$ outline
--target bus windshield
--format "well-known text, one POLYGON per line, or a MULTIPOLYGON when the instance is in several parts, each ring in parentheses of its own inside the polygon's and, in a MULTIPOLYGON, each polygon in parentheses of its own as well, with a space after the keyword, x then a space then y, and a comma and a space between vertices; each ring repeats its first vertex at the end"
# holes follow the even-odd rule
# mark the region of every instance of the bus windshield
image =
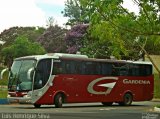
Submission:
POLYGON ((33 71, 33 69, 36 63, 36 60, 32 59, 33 60, 29 59, 24 59, 26 60, 15 60, 13 63, 11 68, 9 77, 8 90, 13 91, 28 91, 32 89, 32 83, 33 75, 32 78, 30 76, 29 78, 27 74, 29 71, 33 71))

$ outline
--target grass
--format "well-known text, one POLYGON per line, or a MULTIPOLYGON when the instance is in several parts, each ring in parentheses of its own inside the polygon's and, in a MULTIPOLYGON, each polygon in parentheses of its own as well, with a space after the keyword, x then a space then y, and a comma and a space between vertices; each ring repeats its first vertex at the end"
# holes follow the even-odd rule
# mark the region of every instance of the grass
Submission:
POLYGON ((0 99, 7 98, 7 90, 0 90, 0 99))
POLYGON ((7 85, 8 83, 8 72, 5 72, 4 75, 3 79, 0 80, 0 85, 7 85))
MULTIPOLYGON (((7 90, 6 85, 7 87, 8 81, 8 72, 5 72, 4 75, 3 79, 0 80, 0 99, 5 98, 7 98, 7 92, 8 94, 7 90)), ((1 70, 4 68, 0 67, 0 73, 1 71, 1 70)))
MULTIPOLYGON (((154 77, 155 75, 154 89, 154 98, 156 98, 160 99, 160 76, 159 78, 158 73, 156 69, 154 68, 153 70, 155 74, 154 77)), ((155 64, 157 65, 160 70, 160 55, 150 55, 155 64)), ((146 61, 150 61, 149 60, 146 56, 146 61)))
POLYGON ((156 98, 160 99, 160 80, 158 74, 155 74, 154 87, 154 98, 156 98))
MULTIPOLYGON (((156 67, 157 65, 160 70, 160 55, 150 55, 150 56, 156 65, 156 67)), ((154 68, 153 67, 154 73, 158 73, 156 69, 154 68)), ((146 61, 150 61, 146 56, 145 59, 146 61)))
MULTIPOLYGON (((8 76, 9 72, 7 70, 4 74, 3 79, 0 80, 0 85, 7 85, 8 83, 8 76)), ((1 67, 0 66, 0 71, 1 73, 2 69, 5 69, 1 67)))

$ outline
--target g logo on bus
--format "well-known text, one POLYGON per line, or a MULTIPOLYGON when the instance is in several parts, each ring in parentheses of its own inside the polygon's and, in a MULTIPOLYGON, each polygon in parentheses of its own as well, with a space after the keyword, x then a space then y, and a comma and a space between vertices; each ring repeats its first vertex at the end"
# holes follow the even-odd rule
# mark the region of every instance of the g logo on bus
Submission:
POLYGON ((116 82, 101 84, 97 86, 105 87, 108 89, 104 92, 100 91, 100 92, 94 90, 93 88, 96 83, 103 80, 118 80, 118 77, 100 77, 102 78, 98 78, 94 80, 90 83, 89 84, 87 88, 88 92, 90 93, 99 95, 104 94, 106 95, 110 93, 114 87, 116 83, 116 82))

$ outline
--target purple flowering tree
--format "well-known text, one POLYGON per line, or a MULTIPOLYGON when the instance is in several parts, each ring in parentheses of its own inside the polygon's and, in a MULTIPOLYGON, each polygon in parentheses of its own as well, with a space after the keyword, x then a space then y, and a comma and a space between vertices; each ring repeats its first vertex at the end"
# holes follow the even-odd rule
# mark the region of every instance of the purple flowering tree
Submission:
POLYGON ((67 52, 70 53, 76 53, 81 50, 79 49, 83 47, 83 38, 84 40, 87 33, 87 28, 90 26, 87 24, 79 24, 72 27, 68 32, 66 35, 65 39, 67 47, 67 52))
POLYGON ((66 29, 62 28, 57 25, 53 25, 55 26, 51 26, 48 28, 47 29, 37 40, 37 42, 39 42, 45 49, 48 53, 53 53, 57 52, 62 53, 66 52, 66 45, 64 39, 65 35, 67 31, 66 29))

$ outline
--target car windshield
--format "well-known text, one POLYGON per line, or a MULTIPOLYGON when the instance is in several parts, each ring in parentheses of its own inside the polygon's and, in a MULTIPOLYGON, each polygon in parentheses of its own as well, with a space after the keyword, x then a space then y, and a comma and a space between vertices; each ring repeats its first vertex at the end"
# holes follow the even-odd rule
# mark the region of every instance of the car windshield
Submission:
POLYGON ((29 59, 24 59, 26 60, 15 60, 12 65, 10 72, 9 78, 8 89, 11 90, 16 91, 14 90, 19 91, 28 91, 32 89, 32 79, 34 78, 28 77, 27 73, 28 74, 31 70, 32 72, 30 74, 34 75, 32 74, 33 72, 33 70, 36 63, 36 60, 32 59, 33 60, 29 59))

